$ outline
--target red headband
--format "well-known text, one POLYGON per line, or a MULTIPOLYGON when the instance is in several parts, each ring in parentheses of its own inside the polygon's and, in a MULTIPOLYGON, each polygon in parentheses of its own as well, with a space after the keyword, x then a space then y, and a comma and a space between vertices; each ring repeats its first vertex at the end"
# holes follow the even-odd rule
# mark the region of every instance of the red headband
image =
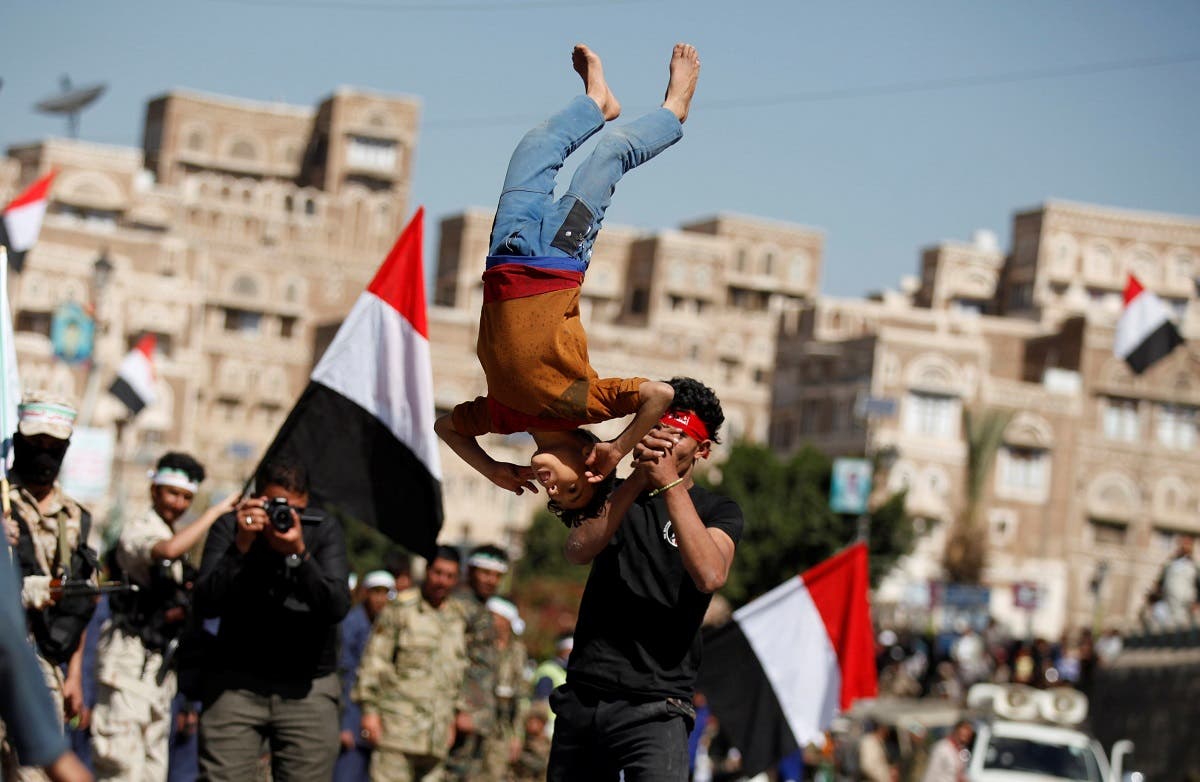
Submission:
POLYGON ((709 434, 706 426, 702 419, 694 412, 690 410, 680 410, 666 412, 660 420, 661 424, 679 429, 698 443, 702 443, 709 439, 709 434))

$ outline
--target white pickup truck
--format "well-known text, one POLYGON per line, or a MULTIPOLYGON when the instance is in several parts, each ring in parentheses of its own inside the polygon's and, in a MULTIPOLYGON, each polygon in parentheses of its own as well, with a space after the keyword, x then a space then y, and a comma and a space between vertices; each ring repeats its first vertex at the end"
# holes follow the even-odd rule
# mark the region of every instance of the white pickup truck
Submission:
POLYGON ((1081 693, 1062 689, 1042 691, 1008 685, 975 685, 968 696, 968 704, 976 709, 988 705, 994 717, 978 725, 967 774, 969 782, 1024 782, 1074 780, 1078 782, 1123 782, 1124 759, 1133 749, 1133 743, 1125 739, 1114 743, 1111 766, 1098 741, 1073 727, 1087 715, 1087 699, 1081 693))

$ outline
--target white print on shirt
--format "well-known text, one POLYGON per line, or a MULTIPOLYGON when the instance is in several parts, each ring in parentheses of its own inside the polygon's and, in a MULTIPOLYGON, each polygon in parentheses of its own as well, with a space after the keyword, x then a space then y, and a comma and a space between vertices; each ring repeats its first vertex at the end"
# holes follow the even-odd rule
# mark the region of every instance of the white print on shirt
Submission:
POLYGON ((672 525, 669 519, 663 529, 663 539, 667 541, 672 546, 678 548, 675 535, 672 529, 672 525))

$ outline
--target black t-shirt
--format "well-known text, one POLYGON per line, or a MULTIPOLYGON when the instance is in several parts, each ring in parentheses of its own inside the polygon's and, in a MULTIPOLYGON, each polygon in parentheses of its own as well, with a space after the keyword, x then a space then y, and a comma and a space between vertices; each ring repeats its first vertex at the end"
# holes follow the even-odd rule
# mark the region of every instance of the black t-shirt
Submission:
MULTIPOLYGON (((594 559, 583 597, 568 666, 568 683, 635 700, 677 697, 690 699, 701 656, 700 625, 712 597, 698 590, 683 565, 663 496, 651 498, 644 492, 632 506, 608 547, 594 559)), ((743 529, 742 511, 734 501, 693 485, 688 493, 704 526, 724 531, 736 545, 743 529)))

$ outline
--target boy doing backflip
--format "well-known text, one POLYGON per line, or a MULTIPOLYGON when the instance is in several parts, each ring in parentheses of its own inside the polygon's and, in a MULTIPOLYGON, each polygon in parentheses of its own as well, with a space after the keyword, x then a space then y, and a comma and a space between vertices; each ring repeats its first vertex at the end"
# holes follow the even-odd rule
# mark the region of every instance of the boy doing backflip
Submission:
POLYGON ((535 481, 546 489, 552 508, 570 522, 599 514, 608 493, 597 488, 668 409, 674 394, 670 384, 640 378, 599 378, 590 364, 579 308, 580 289, 596 237, 619 179, 680 140, 697 81, 700 63, 695 48, 677 43, 671 55, 669 81, 662 107, 601 137, 590 156, 578 167, 564 196, 554 200, 555 178, 568 155, 620 113, 620 105, 604 78, 600 58, 582 43, 572 50, 573 67, 583 79, 586 93, 525 135, 512 155, 497 209, 483 280, 484 300, 476 349, 488 383, 488 395, 460 404, 436 422, 436 432, 460 457, 498 486, 514 492, 537 491, 535 481), (485 434, 529 431, 537 446, 529 467, 499 462, 486 453, 475 438, 485 434), (601 442, 578 426, 630 415, 635 417, 613 441, 601 442))

